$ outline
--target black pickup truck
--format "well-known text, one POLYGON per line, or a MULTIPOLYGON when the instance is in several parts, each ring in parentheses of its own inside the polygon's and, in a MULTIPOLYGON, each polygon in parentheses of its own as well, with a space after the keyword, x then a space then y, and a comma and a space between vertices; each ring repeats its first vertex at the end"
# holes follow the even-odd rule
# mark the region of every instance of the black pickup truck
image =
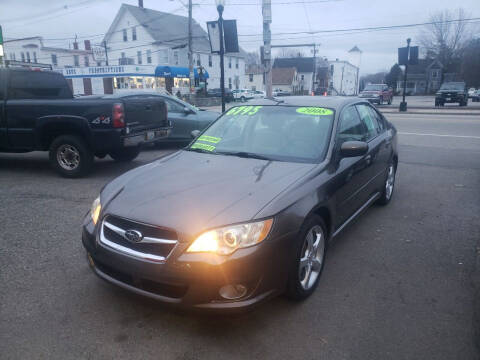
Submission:
POLYGON ((115 161, 132 161, 139 153, 141 144, 155 141, 168 136, 171 126, 167 118, 167 108, 165 102, 159 97, 105 95, 100 97, 86 98, 74 98, 66 80, 60 73, 49 71, 35 71, 19 68, 2 68, 0 72, 0 152, 19 153, 33 151, 49 151, 50 163, 64 177, 77 177, 87 174, 92 168, 94 156, 101 158, 110 155, 115 161))
POLYGON ((441 88, 437 91, 435 99, 435 106, 443 106, 447 103, 459 103, 459 106, 467 106, 468 102, 468 93, 465 82, 446 82, 441 85, 441 88))

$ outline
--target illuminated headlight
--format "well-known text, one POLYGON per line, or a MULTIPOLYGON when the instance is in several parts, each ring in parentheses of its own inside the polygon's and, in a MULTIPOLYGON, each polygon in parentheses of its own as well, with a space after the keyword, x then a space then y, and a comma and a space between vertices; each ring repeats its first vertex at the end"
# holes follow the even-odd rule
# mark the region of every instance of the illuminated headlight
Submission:
POLYGON ((438 96, 442 95, 442 93, 438 92, 435 94, 438 96))
POLYGON ((101 211, 101 208, 100 197, 97 197, 92 204, 90 212, 91 217, 94 224, 96 225, 101 211))
POLYGON ((232 253, 239 248, 243 248, 255 245, 261 242, 266 238, 270 231, 273 223, 273 219, 269 219, 263 221, 234 225, 208 231, 200 235, 190 246, 187 250, 187 252, 206 252, 215 253, 221 255, 227 255, 232 253))

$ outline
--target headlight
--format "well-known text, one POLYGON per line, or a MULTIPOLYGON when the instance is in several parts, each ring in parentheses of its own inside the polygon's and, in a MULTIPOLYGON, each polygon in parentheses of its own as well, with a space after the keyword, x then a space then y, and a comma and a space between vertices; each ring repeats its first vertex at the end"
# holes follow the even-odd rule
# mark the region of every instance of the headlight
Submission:
POLYGON ((200 235, 190 246, 187 250, 187 252, 209 252, 221 255, 227 255, 232 253, 237 249, 251 246, 259 243, 265 239, 269 233, 273 223, 273 219, 268 219, 268 220, 250 223, 229 226, 217 229, 211 230, 200 235))
POLYGON ((101 211, 101 208, 100 197, 97 197, 92 204, 90 212, 91 217, 94 224, 96 225, 101 211))
POLYGON ((438 96, 442 95, 442 93, 438 92, 435 94, 438 96))
POLYGON ((373 97, 379 97, 381 95, 377 94, 373 94, 373 97))

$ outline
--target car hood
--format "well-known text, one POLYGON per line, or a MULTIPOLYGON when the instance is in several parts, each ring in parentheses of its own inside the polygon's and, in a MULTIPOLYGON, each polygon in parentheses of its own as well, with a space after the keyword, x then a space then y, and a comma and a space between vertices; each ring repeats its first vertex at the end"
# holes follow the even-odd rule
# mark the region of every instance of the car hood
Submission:
POLYGON ((363 94, 363 96, 376 95, 380 94, 380 91, 363 91, 359 94, 362 96, 363 94))
POLYGON ((443 94, 444 93, 462 93, 465 91, 461 89, 452 89, 450 90, 444 89, 440 90, 438 90, 438 92, 443 94))
POLYGON ((204 110, 197 111, 197 114, 198 119, 203 120, 208 120, 213 121, 217 119, 221 114, 220 112, 216 112, 204 110))
MULTIPOLYGON (((176 230, 180 239, 185 241, 207 229, 220 226, 252 220, 258 212, 281 192, 304 176, 317 165, 312 164, 269 161, 231 156, 205 154, 186 151, 180 151, 172 155, 126 173, 107 185, 102 194, 102 203, 106 204, 105 213, 112 214, 146 223, 162 226, 176 230)), ((276 213, 282 209, 273 209, 276 213)))

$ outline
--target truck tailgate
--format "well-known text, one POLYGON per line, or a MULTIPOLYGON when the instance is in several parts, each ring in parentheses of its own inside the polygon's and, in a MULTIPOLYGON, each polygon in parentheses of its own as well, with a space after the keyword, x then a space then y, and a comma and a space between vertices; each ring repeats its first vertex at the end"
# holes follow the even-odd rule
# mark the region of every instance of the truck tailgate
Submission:
POLYGON ((125 121, 130 130, 130 133, 140 132, 145 130, 169 127, 167 116, 166 104, 160 97, 152 96, 141 96, 137 97, 133 97, 124 99, 125 117, 125 121))

